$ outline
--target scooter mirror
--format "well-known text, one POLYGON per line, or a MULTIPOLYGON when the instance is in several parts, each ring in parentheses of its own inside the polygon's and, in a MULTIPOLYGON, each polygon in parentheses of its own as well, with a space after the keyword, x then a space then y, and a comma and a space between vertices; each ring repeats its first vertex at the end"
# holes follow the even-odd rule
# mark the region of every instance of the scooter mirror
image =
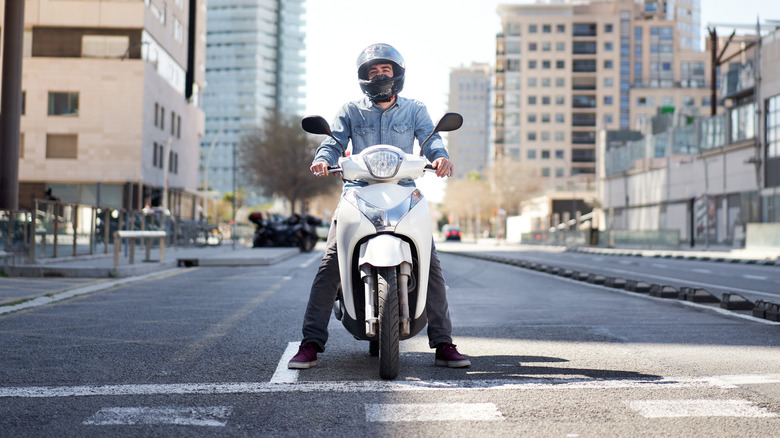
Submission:
POLYGON ((323 117, 319 116, 307 116, 302 119, 301 124, 303 130, 309 133, 323 135, 333 136, 330 128, 328 123, 323 117))
POLYGON ((326 135, 332 138, 342 149, 342 156, 345 156, 346 147, 337 140, 333 134, 327 121, 322 116, 307 116, 302 119, 301 124, 302 129, 308 133, 322 135, 326 135))
POLYGON ((463 118, 460 114, 456 113, 446 113, 440 120, 435 127, 434 132, 443 132, 454 131, 460 128, 463 122, 463 118))
POLYGON ((463 118, 460 114, 456 113, 445 113, 436 125, 433 131, 422 143, 420 149, 420 156, 423 156, 423 149, 432 136, 438 132, 443 132, 454 131, 460 128, 463 122, 463 118))

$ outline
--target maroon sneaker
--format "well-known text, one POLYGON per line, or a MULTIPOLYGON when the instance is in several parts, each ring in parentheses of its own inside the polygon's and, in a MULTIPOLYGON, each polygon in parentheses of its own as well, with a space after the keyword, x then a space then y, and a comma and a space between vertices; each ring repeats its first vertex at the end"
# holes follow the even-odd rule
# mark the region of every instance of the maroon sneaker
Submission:
POLYGON ((288 363, 288 369, 307 369, 317 365, 317 350, 314 343, 304 343, 300 345, 298 352, 288 363))
POLYGON ((469 359, 458 352, 455 345, 451 343, 443 343, 436 348, 435 359, 435 365, 453 368, 469 367, 471 364, 469 359))

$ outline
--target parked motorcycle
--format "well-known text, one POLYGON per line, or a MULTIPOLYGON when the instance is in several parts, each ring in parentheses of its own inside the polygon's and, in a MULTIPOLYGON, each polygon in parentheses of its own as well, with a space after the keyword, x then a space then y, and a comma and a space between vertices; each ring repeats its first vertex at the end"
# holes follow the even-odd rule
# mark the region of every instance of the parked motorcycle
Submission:
POLYGON ((317 241, 315 227, 321 223, 321 219, 310 215, 304 215, 294 214, 287 218, 277 215, 270 215, 264 219, 262 213, 257 212, 249 215, 249 220, 256 225, 253 241, 253 247, 299 247, 302 252, 310 252, 314 247, 317 241))
POLYGON ((335 316, 355 338, 370 341, 370 355, 379 357, 379 374, 382 379, 394 379, 400 372, 399 341, 411 338, 422 330, 428 322, 425 311, 432 242, 431 218, 427 203, 419 189, 396 184, 403 179, 415 179, 422 176, 425 171, 435 171, 422 155, 423 147, 436 132, 459 130, 463 120, 459 114, 449 113, 444 115, 420 148, 420 155, 407 154, 395 146, 385 145, 372 146, 357 154, 346 156, 345 149, 334 136, 326 120, 319 116, 306 117, 302 121, 302 128, 309 133, 331 136, 342 148, 342 155, 337 166, 329 166, 329 172, 340 172, 344 181, 359 181, 365 185, 347 189, 342 196, 337 215, 338 226, 337 235, 338 259, 341 283, 334 309, 335 316))

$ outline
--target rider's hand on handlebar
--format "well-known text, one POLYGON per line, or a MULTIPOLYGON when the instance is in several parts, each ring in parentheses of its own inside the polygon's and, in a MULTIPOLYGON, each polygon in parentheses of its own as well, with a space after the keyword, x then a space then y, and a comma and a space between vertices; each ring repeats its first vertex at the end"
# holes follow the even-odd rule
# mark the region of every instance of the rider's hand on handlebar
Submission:
POLYGON ((441 157, 432 162, 432 166, 436 171, 436 175, 439 177, 452 176, 454 172, 454 167, 450 161, 447 158, 441 157))
POLYGON ((310 168, 315 177, 324 177, 328 176, 328 163, 326 162, 315 162, 310 168))

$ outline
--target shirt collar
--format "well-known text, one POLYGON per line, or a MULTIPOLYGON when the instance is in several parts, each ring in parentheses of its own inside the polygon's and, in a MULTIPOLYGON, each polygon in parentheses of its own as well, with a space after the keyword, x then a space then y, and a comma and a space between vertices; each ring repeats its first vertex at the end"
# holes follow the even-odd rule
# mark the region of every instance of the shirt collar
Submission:
POLYGON ((386 110, 384 110, 376 104, 371 101, 369 97, 365 96, 360 103, 363 109, 371 110, 374 109, 380 111, 385 111, 393 109, 396 106, 401 107, 401 99, 397 94, 395 100, 391 107, 386 110))

